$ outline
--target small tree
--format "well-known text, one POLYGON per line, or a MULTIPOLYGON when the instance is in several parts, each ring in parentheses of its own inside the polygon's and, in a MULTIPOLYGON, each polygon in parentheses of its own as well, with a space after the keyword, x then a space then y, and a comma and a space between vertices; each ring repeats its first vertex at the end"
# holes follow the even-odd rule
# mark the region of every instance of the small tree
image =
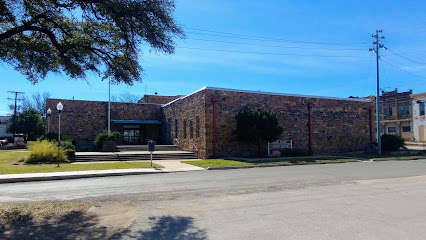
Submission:
POLYGON ((17 118, 8 125, 7 130, 9 132, 13 132, 20 133, 24 134, 24 141, 26 142, 29 140, 35 140, 39 137, 44 133, 44 126, 43 121, 38 112, 31 108, 24 111, 15 117, 17 118))
POLYGON ((255 144, 258 148, 258 155, 261 156, 261 145, 269 141, 273 141, 277 140, 282 133, 284 129, 278 124, 278 120, 275 114, 271 111, 263 110, 260 111, 254 110, 250 111, 243 111, 238 113, 235 117, 237 121, 237 127, 235 133, 239 141, 250 144, 255 144))
POLYGON ((95 145, 98 150, 102 150, 103 146, 106 141, 112 141, 116 142, 120 139, 121 135, 119 132, 111 132, 111 134, 109 137, 107 131, 103 131, 97 135, 94 142, 95 145))
POLYGON ((405 141, 402 137, 395 135, 385 134, 381 136, 382 146, 382 150, 385 151, 396 151, 398 150, 405 145, 405 141))

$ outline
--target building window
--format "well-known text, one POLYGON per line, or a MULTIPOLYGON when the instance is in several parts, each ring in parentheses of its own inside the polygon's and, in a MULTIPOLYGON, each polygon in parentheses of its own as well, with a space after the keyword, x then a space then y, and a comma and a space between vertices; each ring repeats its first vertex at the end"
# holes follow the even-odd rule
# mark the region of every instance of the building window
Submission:
POLYGON ((390 105, 388 107, 388 116, 393 116, 393 107, 394 106, 390 105))
POLYGON ((183 121, 183 138, 186 139, 187 135, 187 121, 185 118, 183 121))
POLYGON ((196 137, 199 138, 200 136, 200 121, 199 116, 196 116, 196 137))
POLYGON ((175 138, 178 138, 178 121, 179 120, 175 119, 175 138))
POLYGON ((405 111, 404 110, 404 105, 400 105, 399 108, 399 114, 400 116, 404 115, 405 111))
POLYGON ((402 126, 402 132, 411 132, 411 126, 402 126))
POLYGON ((420 104, 419 102, 419 107, 420 115, 425 115, 425 104, 426 103, 422 102, 420 104))
POLYGON ((406 110, 405 108, 406 112, 406 115, 409 115, 410 113, 410 105, 408 104, 406 104, 406 110))
POLYGON ((396 127, 388 127, 388 133, 396 133, 396 127))
POLYGON ((190 137, 192 140, 193 136, 193 122, 194 121, 190 120, 190 137))
POLYGON ((170 118, 168 118, 167 123, 167 129, 168 127, 167 132, 167 137, 170 139, 172 136, 172 119, 170 118))

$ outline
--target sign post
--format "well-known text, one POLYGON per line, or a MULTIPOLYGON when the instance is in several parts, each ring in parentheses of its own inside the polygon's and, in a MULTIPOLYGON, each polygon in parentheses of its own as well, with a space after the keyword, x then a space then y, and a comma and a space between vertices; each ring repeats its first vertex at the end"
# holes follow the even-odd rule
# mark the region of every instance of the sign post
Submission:
POLYGON ((152 168, 152 155, 155 150, 155 141, 151 140, 149 140, 148 143, 148 151, 150 152, 151 166, 152 168))

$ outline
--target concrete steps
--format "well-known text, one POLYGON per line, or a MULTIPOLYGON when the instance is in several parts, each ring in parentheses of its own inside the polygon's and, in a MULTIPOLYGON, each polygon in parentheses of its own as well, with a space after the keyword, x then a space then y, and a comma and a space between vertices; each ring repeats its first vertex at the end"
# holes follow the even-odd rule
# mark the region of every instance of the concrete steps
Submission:
MULTIPOLYGON (((136 151, 148 151, 148 149, 147 145, 121 145, 117 146, 117 151, 121 152, 136 151)), ((174 145, 156 145, 156 151, 179 151, 179 150, 178 146, 174 145)))
POLYGON ((405 141, 405 144, 408 146, 419 146, 426 147, 426 142, 419 142, 405 141))

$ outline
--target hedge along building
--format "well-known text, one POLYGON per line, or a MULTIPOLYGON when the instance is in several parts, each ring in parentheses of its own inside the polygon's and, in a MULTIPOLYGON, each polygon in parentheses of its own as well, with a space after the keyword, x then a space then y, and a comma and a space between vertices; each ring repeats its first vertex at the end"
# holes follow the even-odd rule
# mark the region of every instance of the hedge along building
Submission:
MULTIPOLYGON (((280 139, 293 140, 293 147, 305 151, 311 150, 316 153, 341 152, 364 149, 372 143, 371 101, 362 99, 319 97, 276 93, 258 92, 217 88, 205 87, 195 92, 176 99, 166 104, 150 103, 111 103, 112 130, 119 130, 123 135, 122 143, 126 143, 124 139, 126 126, 133 125, 145 126, 146 129, 151 128, 150 123, 157 125, 157 134, 154 139, 163 144, 177 144, 182 150, 193 151, 201 158, 233 156, 254 156, 257 152, 257 147, 238 142, 234 132, 236 125, 235 115, 239 112, 245 110, 271 110, 276 114, 280 124, 284 130, 280 139)), ((56 109, 57 102, 61 101, 64 105, 61 128, 63 133, 71 135, 78 141, 93 141, 95 135, 101 131, 107 129, 107 102, 78 101, 53 99, 48 99, 47 108, 56 109), (77 106, 71 107, 75 102, 79 102, 77 106)), ((152 137, 146 131, 144 138, 152 137)), ((57 112, 56 116, 52 114, 53 119, 57 118, 57 112)), ((266 152, 266 143, 263 151, 266 152)))

